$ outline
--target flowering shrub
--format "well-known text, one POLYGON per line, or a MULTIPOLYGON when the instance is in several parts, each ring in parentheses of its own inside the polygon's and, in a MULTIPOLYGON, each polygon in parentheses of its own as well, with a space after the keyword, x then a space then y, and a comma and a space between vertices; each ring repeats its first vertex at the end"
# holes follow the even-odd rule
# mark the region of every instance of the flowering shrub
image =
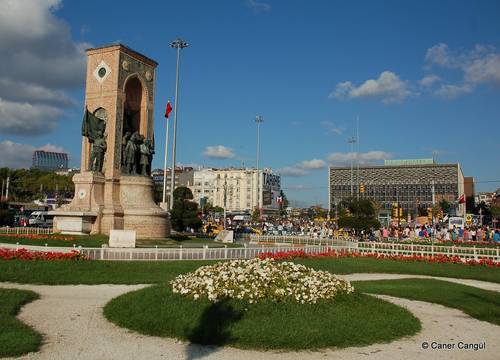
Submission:
POLYGON ((0 237, 7 237, 23 239, 42 240, 40 241, 52 240, 56 240, 71 241, 76 240, 74 236, 61 235, 33 234, 0 234, 0 237))
POLYGON ((67 253, 59 252, 55 252, 31 251, 23 248, 19 249, 12 249, 0 248, 0 259, 7 260, 73 260, 87 260, 88 258, 83 254, 76 250, 67 253))
POLYGON ((200 267, 194 272, 179 276, 171 282, 173 292, 196 299, 206 296, 210 301, 216 302, 224 298, 245 300, 251 303, 267 299, 277 302, 292 300, 301 303, 315 303, 321 299, 330 299, 341 293, 351 293, 355 290, 348 281, 338 278, 329 272, 313 270, 302 265, 286 262, 276 262, 270 258, 262 260, 257 258, 249 260, 238 260, 218 263, 214 265, 200 267))
POLYGON ((346 258, 346 257, 353 258, 361 257, 366 258, 384 259, 400 261, 420 262, 439 263, 449 263, 462 264, 474 266, 474 265, 496 267, 500 267, 500 262, 496 262, 488 258, 481 258, 477 260, 471 259, 466 260, 462 259, 458 256, 450 256, 438 254, 433 256, 411 255, 392 254, 370 253, 365 253, 331 250, 326 252, 314 253, 307 253, 303 250, 295 250, 291 251, 275 252, 276 253, 268 252, 259 254, 259 259, 292 260, 298 258, 321 258, 325 257, 346 258))

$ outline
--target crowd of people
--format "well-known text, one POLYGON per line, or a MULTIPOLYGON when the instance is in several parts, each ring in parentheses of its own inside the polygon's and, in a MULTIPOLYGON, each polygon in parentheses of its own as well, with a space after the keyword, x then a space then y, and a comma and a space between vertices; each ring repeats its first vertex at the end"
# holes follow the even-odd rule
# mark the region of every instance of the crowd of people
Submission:
POLYGON ((256 233, 264 235, 273 235, 306 236, 314 238, 326 238, 333 239, 339 236, 352 236, 367 241, 383 241, 426 240, 468 242, 466 241, 479 242, 489 242, 500 243, 500 229, 492 229, 487 226, 467 226, 463 228, 454 226, 451 230, 446 225, 440 224, 433 226, 428 224, 413 226, 390 226, 377 229, 356 231, 349 229, 340 229, 335 222, 329 221, 317 221, 301 219, 279 219, 273 221, 271 220, 263 222, 248 222, 235 225, 237 232, 243 232, 256 233))
POLYGON ((445 226, 440 226, 440 225, 433 227, 427 224, 417 227, 412 227, 408 226, 404 227, 383 227, 382 229, 374 231, 374 235, 375 239, 384 240, 395 239, 399 240, 412 239, 430 239, 432 238, 439 241, 464 241, 491 242, 500 243, 500 231, 497 229, 491 229, 486 226, 472 226, 463 228, 454 226, 451 229, 445 226))

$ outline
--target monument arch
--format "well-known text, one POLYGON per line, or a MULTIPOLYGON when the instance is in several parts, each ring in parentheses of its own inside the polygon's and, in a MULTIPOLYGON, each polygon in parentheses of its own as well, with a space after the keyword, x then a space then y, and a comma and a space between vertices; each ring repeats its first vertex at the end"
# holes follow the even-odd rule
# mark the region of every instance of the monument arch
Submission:
POLYGON ((82 126, 82 144, 81 173, 74 176, 75 196, 72 202, 59 211, 55 211, 54 230, 72 234, 97 233, 108 234, 112 229, 121 230, 135 230, 138 238, 160 238, 168 236, 170 232, 170 224, 167 213, 153 201, 153 181, 150 175, 152 159, 154 152, 154 126, 153 117, 156 62, 145 56, 121 44, 87 50, 87 72, 85 98, 85 114, 82 126))

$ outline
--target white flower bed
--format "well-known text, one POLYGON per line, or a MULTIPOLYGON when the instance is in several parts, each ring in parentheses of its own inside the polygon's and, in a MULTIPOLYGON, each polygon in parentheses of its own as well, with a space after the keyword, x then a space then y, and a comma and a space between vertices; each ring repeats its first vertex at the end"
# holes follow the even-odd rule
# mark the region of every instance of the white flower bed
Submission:
POLYGON ((249 260, 238 260, 218 263, 214 265, 200 267, 194 272, 179 276, 171 282, 173 292, 196 299, 206 296, 211 301, 216 302, 221 299, 225 298, 242 299, 252 303, 265 299, 269 299, 277 302, 291 299, 301 303, 315 303, 321 299, 330 299, 341 293, 351 293, 355 290, 348 281, 339 278, 328 272, 315 270, 302 265, 286 262, 276 262, 272 259, 261 260, 257 258, 249 260))

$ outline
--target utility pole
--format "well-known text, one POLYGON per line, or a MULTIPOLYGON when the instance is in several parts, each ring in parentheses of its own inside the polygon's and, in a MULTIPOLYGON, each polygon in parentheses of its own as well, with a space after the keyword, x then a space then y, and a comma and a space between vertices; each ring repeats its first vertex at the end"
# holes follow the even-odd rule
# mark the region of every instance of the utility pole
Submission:
POLYGON ((351 187, 350 192, 351 198, 352 198, 354 194, 353 175, 353 150, 354 144, 356 141, 355 137, 353 135, 348 141, 348 142, 351 146, 351 150, 350 155, 351 160, 350 177, 350 183, 351 187))
POLYGON ((431 182, 431 186, 432 200, 433 206, 434 206, 436 202, 435 199, 435 183, 433 179, 431 182))
POLYGON ((226 227, 226 216, 227 198, 227 180, 225 177, 223 188, 224 190, 223 195, 224 211, 223 215, 224 219, 224 223, 223 227, 225 231, 226 227))
POLYGON ((173 48, 177 49, 177 55, 176 76, 175 99, 174 116, 173 133, 172 156, 171 180, 170 197, 170 211, 173 207, 173 196, 175 185, 175 173, 176 151, 176 139, 177 123, 178 101, 179 79, 180 57, 181 50, 189 46, 190 45, 183 40, 177 37, 170 45, 173 48))
POLYGON ((360 191, 359 164, 359 157, 358 159, 359 153, 359 115, 357 118, 356 141, 356 149, 357 147, 356 154, 356 160, 357 172, 356 176, 357 188, 357 200, 359 200, 360 196, 360 191))
POLYGON ((258 115, 260 116, 256 116, 255 121, 257 125, 257 146, 256 159, 257 181, 257 206, 259 211, 260 217, 261 218, 262 217, 261 210, 261 204, 260 199, 261 195, 260 186, 260 174, 259 170, 260 152, 260 124, 264 121, 262 116, 258 115))
POLYGON ((7 203, 9 195, 9 190, 10 178, 8 175, 6 183, 5 202, 6 201, 7 203))

